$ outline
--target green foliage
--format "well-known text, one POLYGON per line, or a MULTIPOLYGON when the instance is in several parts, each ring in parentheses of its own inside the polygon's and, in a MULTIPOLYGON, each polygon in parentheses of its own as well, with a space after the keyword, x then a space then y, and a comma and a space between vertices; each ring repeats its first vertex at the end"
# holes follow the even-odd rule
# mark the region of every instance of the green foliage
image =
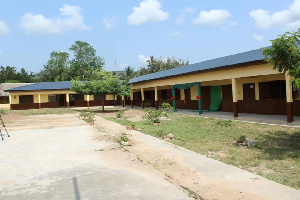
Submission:
POLYGON ((91 45, 86 42, 81 41, 77 41, 68 49, 73 52, 74 57, 71 61, 69 53, 61 51, 54 51, 50 53, 50 58, 42 71, 38 75, 40 81, 46 81, 44 82, 53 81, 67 81, 75 79, 81 81, 86 80, 95 79, 95 73, 102 70, 104 63, 104 59, 96 55, 96 51, 91 45))
POLYGON ((81 111, 79 114, 79 118, 83 119, 83 120, 91 125, 93 125, 95 121, 95 113, 93 112, 88 111, 84 110, 85 111, 81 111))
POLYGON ((0 66, 0 83, 27 83, 34 82, 33 77, 34 77, 34 73, 32 72, 28 72, 23 68, 21 68, 19 72, 18 72, 16 67, 5 66, 7 67, 0 66))
MULTIPOLYGON (((99 95, 103 97, 106 95, 109 94, 120 94, 122 91, 122 85, 120 81, 117 76, 112 75, 112 73, 104 70, 98 71, 98 70, 93 72, 93 77, 94 78, 89 81, 84 81, 72 80, 71 83, 71 90, 74 91, 79 94, 99 95)), ((105 101, 104 97, 102 100, 102 108, 104 111, 104 99, 105 101)))
POLYGON ((288 74, 292 76, 292 81, 294 84, 294 90, 297 90, 300 86, 300 50, 299 46, 300 42, 300 29, 297 30, 299 31, 293 32, 287 32, 283 35, 279 35, 277 39, 273 40, 271 40, 272 44, 271 48, 267 48, 263 49, 263 53, 265 56, 265 60, 270 64, 274 66, 274 69, 280 72, 288 72, 288 74))
POLYGON ((246 137, 247 136, 241 135, 238 140, 237 142, 239 143, 243 143, 247 141, 246 138, 246 137))
POLYGON ((120 138, 120 142, 127 142, 128 141, 128 137, 126 135, 122 135, 120 138))
POLYGON ((78 41, 77 41, 68 49, 72 51, 74 55, 74 60, 73 58, 70 62, 70 76, 73 78, 77 77, 77 79, 82 80, 87 80, 91 79, 94 75, 93 73, 101 70, 105 64, 104 59, 98 56, 96 56, 96 51, 91 45, 86 42, 78 41))
POLYGON ((160 119, 162 116, 162 111, 160 110, 153 110, 150 108, 148 108, 144 110, 145 114, 143 117, 143 119, 145 119, 151 121, 153 123, 160 123, 160 119))
POLYGON ((160 105, 158 110, 153 110, 150 108, 145 109, 144 112, 145 113, 143 117, 143 119, 145 119, 151 121, 153 123, 160 123, 160 118, 164 117, 168 117, 172 112, 173 111, 173 107, 168 103, 165 103, 165 102, 160 105))
POLYGON ((71 80, 71 77, 69 75, 69 53, 61 51, 52 51, 50 55, 50 59, 44 67, 44 69, 40 72, 41 80, 42 81, 67 81, 71 80))
POLYGON ((163 102, 159 107, 160 110, 164 113, 169 114, 173 112, 173 107, 168 103, 163 102))
POLYGON ((143 67, 138 70, 137 72, 137 76, 140 76, 148 74, 166 70, 182 66, 190 64, 189 63, 189 61, 181 60, 183 59, 176 60, 174 57, 165 59, 161 58, 157 59, 152 56, 151 56, 149 60, 147 60, 147 67, 143 67))
POLYGON ((120 110, 116 112, 116 118, 121 118, 123 116, 124 112, 123 110, 120 110))

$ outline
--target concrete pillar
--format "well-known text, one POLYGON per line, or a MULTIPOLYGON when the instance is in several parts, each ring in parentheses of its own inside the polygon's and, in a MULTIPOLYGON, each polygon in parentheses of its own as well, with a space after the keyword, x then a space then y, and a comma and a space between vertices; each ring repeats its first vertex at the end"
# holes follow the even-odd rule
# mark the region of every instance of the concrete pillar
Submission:
POLYGON ((87 103, 87 107, 90 107, 90 95, 87 95, 86 98, 87 103))
POLYGON ((237 102, 237 98, 238 94, 237 89, 237 83, 236 78, 232 78, 232 88, 233 104, 233 109, 234 117, 238 117, 238 113, 237 102))
POLYGON ((255 100, 259 100, 260 99, 259 94, 259 83, 257 82, 255 82, 255 100))
POLYGON ((12 96, 10 94, 9 97, 10 110, 12 110, 12 96))
POLYGON ((294 121, 293 112, 293 104, 292 87, 291 76, 288 75, 288 73, 285 74, 286 84, 286 93, 287 109, 287 122, 290 123, 294 121))
POLYGON ((41 96, 42 95, 38 94, 38 99, 39 109, 41 109, 41 96))
POLYGON ((67 103, 66 107, 69 108, 70 107, 69 98, 69 93, 67 93, 66 96, 66 105, 67 103))
POLYGON ((141 88, 141 92, 142 102, 142 109, 144 109, 144 100, 145 102, 144 95, 144 90, 145 89, 141 88))
POLYGON ((155 88, 155 107, 157 111, 158 109, 158 90, 156 86, 155 88))
POLYGON ((131 90, 130 93, 131 106, 133 109, 133 90, 131 90))
POLYGON ((125 97, 126 96, 122 95, 122 106, 125 107, 125 97))

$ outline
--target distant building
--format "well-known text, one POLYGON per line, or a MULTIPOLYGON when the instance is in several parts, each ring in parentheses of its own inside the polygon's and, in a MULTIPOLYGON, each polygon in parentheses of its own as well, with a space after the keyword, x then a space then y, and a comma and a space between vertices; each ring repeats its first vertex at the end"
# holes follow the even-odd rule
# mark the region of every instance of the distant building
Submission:
MULTIPOLYGON (((78 107, 85 107, 100 106, 102 105, 101 96, 97 95, 82 95, 70 90, 71 86, 71 81, 62 81, 60 82, 42 82, 33 84, 10 89, 7 89, 6 92, 9 92, 10 100, 10 110, 16 110, 33 109, 48 108, 71 107, 73 106, 78 107)), ((122 100, 119 98, 115 99, 115 95, 106 95, 104 105, 107 106, 120 105, 122 100)))
POLYGON ((31 83, 4 83, 0 84, 0 104, 9 104, 9 93, 4 91, 4 90, 8 90, 14 88, 23 86, 33 84, 31 83))

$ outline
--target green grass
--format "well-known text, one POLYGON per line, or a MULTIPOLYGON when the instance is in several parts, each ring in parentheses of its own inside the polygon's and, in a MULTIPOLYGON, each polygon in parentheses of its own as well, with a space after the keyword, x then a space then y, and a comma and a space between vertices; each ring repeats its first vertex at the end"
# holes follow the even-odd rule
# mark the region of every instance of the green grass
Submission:
POLYGON ((144 133, 161 138, 166 135, 171 133, 176 138, 171 142, 173 143, 204 155, 208 152, 222 152, 227 156, 222 158, 215 157, 223 162, 249 171, 294 188, 300 189, 300 129, 240 122, 235 121, 210 119, 192 116, 178 115, 173 115, 171 120, 163 121, 162 125, 154 126, 148 121, 131 122, 127 119, 120 119, 108 118, 122 125, 129 125, 133 124, 137 128, 141 128, 144 133), (239 138, 243 135, 249 140, 255 140, 257 144, 253 147, 239 147, 231 143, 239 138))
POLYGON ((5 114, 9 112, 9 110, 1 109, 0 110, 0 114, 5 114))
POLYGON ((12 111, 22 115, 39 115, 56 114, 66 114, 75 113, 79 111, 73 109, 67 108, 44 108, 42 109, 36 109, 24 110, 12 111))

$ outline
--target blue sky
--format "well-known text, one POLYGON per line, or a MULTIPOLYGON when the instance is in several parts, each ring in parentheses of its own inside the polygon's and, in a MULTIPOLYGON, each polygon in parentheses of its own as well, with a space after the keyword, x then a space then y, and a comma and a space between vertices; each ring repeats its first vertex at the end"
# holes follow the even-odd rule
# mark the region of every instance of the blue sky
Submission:
POLYGON ((33 0, 29 1, 5 0, 0 0, 0 66, 14 66, 19 69, 23 67, 28 71, 39 72, 48 61, 51 52, 60 50, 67 51, 76 40, 87 42, 97 50, 97 55, 105 58, 105 70, 114 70, 114 62, 117 61, 117 70, 122 70, 127 66, 131 66, 136 69, 147 64, 144 63, 151 55, 164 58, 169 57, 181 58, 193 63, 251 50, 270 45, 270 40, 287 31, 296 31, 300 26, 300 0, 253 0, 249 1, 233 0, 186 0, 182 1, 166 0, 121 0, 99 1, 60 0, 42 1, 33 0))

